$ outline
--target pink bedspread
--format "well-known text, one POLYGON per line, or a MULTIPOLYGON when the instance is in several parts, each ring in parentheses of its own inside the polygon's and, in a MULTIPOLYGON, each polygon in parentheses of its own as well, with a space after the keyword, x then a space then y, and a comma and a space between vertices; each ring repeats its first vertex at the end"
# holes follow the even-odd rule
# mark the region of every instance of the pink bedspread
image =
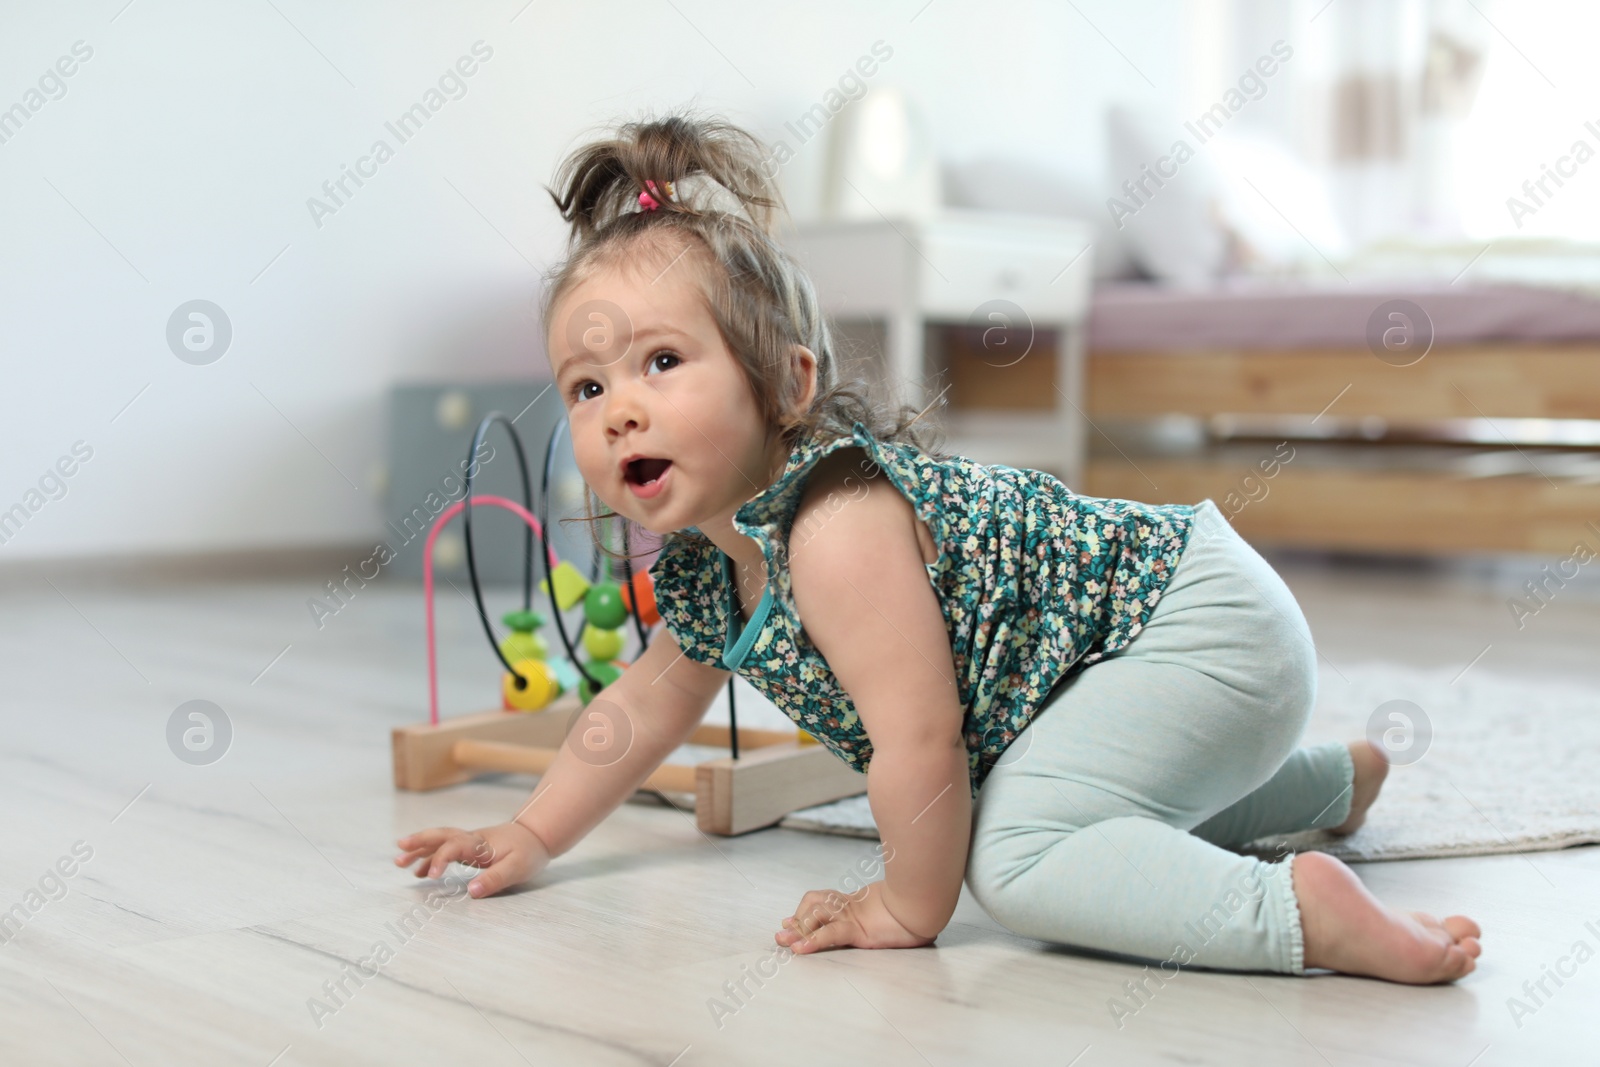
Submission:
POLYGON ((1368 320, 1384 302, 1407 299, 1422 308, 1432 323, 1435 344, 1458 344, 1501 340, 1546 342, 1600 340, 1600 301, 1567 291, 1509 285, 1452 285, 1430 282, 1408 284, 1357 282, 1312 287, 1246 279, 1205 290, 1177 290, 1144 283, 1106 283, 1096 287, 1092 296, 1088 343, 1090 350, 1359 347, 1365 345, 1368 320))

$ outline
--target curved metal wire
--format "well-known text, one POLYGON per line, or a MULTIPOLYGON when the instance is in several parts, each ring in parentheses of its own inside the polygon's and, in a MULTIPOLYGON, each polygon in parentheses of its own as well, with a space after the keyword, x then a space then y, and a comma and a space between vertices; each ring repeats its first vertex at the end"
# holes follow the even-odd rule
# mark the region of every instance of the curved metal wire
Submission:
MULTIPOLYGON (((573 666, 589 684, 592 692, 598 693, 604 686, 586 670, 576 653, 571 639, 567 632, 556 596, 549 558, 545 562, 546 585, 550 596, 553 618, 564 648, 573 666)), ((548 537, 549 528, 548 518, 551 475, 557 439, 562 430, 567 427, 567 420, 564 414, 553 426, 548 441, 541 479, 539 520, 548 537)))
MULTIPOLYGON (((482 420, 475 432, 466 467, 464 499, 469 505, 463 509, 463 531, 470 582, 476 607, 486 635, 496 656, 516 680, 518 690, 526 687, 527 679, 517 672, 499 647, 484 605, 475 564, 474 542, 472 535, 472 487, 479 465, 477 455, 488 432, 495 422, 504 422, 514 447, 522 482, 524 509, 532 511, 532 491, 526 459, 520 439, 510 419, 498 411, 492 411, 482 420)), ((532 526, 525 526, 524 611, 531 611, 533 532, 532 526)), ((549 544, 541 533, 540 538, 548 567, 549 544)))

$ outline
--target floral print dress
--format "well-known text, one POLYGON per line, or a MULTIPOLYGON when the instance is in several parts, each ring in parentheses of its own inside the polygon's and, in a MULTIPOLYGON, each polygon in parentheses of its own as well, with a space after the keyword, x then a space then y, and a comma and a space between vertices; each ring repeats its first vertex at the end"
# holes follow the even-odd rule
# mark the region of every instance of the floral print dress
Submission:
POLYGON ((1122 649, 1137 636, 1157 605, 1189 540, 1195 508, 1077 495, 1046 471, 978 463, 960 456, 937 458, 908 443, 879 441, 858 421, 849 436, 800 438, 778 480, 736 510, 733 527, 759 541, 767 566, 768 584, 747 625, 738 611, 731 560, 695 528, 668 536, 651 570, 659 615, 688 658, 737 673, 842 760, 865 773, 873 749, 852 702, 804 631, 794 605, 786 559, 790 532, 807 477, 818 461, 840 448, 862 448, 861 478, 885 475, 925 522, 939 549, 937 562, 925 565, 946 622, 962 707, 973 797, 1007 746, 1021 733, 1059 680, 1122 649))

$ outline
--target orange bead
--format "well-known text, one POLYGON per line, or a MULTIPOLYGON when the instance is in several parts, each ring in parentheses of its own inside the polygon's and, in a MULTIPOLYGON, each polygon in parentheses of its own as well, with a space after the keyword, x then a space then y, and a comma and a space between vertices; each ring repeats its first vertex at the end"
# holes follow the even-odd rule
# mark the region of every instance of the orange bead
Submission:
POLYGON ((631 613, 635 610, 644 626, 650 627, 660 620, 654 593, 654 578, 648 570, 642 570, 635 573, 630 583, 621 588, 623 600, 631 613), (639 609, 634 608, 634 593, 638 595, 639 609))

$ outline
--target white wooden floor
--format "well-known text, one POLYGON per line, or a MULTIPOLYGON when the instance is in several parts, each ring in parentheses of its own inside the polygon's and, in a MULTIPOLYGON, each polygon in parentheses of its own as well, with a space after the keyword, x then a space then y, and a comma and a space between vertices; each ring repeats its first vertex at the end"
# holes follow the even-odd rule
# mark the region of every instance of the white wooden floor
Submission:
MULTIPOLYGON (((1106 1007, 1140 966, 1013 937, 966 897, 934 949, 836 952, 770 965, 773 931, 807 889, 839 886, 874 843, 777 829, 712 841, 683 812, 645 802, 627 804, 537 881, 536 888, 488 900, 448 899, 391 865, 394 837, 431 824, 483 825, 514 813, 531 781, 503 778, 427 795, 397 795, 390 783, 388 728, 426 717, 419 591, 371 584, 318 631, 304 603, 333 574, 246 583, 111 585, 60 569, 0 589, 0 697, 6 742, 0 749, 0 789, 6 808, 0 909, 11 909, 0 950, 0 1063, 233 1065, 474 1064, 1006 1064, 1010 1067, 1156 1063, 1434 1064, 1446 1067, 1597 1062, 1593 1023, 1600 990, 1600 850, 1358 866, 1380 898, 1411 908, 1472 914, 1485 928, 1478 971, 1452 987, 1412 988, 1363 979, 1181 972, 1119 1029, 1106 1007), (234 731, 227 755, 208 767, 181 763, 165 740, 173 709, 196 698, 222 706, 234 731), (1518 1020, 1507 1005, 1566 956, 1564 983, 1518 1020)), ((1516 580, 1273 556, 1301 600, 1323 651, 1338 666, 1389 656, 1428 665, 1491 665, 1500 670, 1599 679, 1600 598, 1571 585, 1520 632, 1506 604, 1516 580)), ((443 587, 446 713, 494 706, 495 671, 466 602, 443 587)))

